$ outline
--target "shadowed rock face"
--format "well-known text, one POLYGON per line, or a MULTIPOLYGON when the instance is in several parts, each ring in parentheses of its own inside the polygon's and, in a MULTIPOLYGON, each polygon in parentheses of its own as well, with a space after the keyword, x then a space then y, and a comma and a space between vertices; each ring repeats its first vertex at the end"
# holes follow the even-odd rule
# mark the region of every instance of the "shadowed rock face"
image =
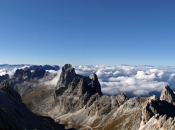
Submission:
POLYGON ((38 78, 43 78, 46 72, 45 70, 36 68, 32 73, 29 68, 25 67, 27 68, 21 69, 17 69, 14 74, 14 77, 20 79, 29 79, 27 80, 31 79, 38 78))
POLYGON ((23 76, 27 76, 29 79, 31 76, 31 72, 27 67, 23 69, 17 69, 14 74, 15 77, 18 78, 22 78, 23 76))
POLYGON ((34 114, 29 110, 26 107, 22 102, 21 99, 20 95, 14 90, 10 87, 8 82, 6 81, 4 81, 0 86, 0 129, 5 130, 17 130, 30 129, 49 130, 64 130, 64 126, 54 122, 54 120, 48 117, 39 116, 34 114))
POLYGON ((67 89, 70 82, 72 82, 72 81, 76 75, 74 68, 73 69, 72 65, 68 64, 66 64, 62 67, 62 71, 58 82, 56 86, 56 92, 55 90, 56 95, 61 94, 67 89))
MULTIPOLYGON (((142 120, 140 126, 140 130, 145 130, 154 128, 156 130, 162 129, 173 130, 175 129, 175 124, 174 126, 175 118, 175 106, 172 104, 164 100, 160 100, 157 98, 149 98, 148 101, 144 107, 143 106, 142 113, 142 120)), ((170 88, 166 86, 162 92, 163 94, 165 89, 170 89, 170 88)))
POLYGON ((45 70, 36 68, 34 71, 34 72, 31 73, 31 77, 32 79, 37 78, 43 78, 46 72, 45 70))
POLYGON ((4 80, 5 80, 9 79, 9 75, 7 74, 0 76, 0 83, 4 80))
POLYGON ((88 77, 81 76, 76 74, 74 69, 71 64, 66 64, 62 67, 62 71, 58 82, 55 89, 55 95, 56 97, 63 94, 65 91, 66 90, 68 89, 68 91, 66 91, 67 94, 70 93, 75 89, 77 90, 76 92, 78 93, 74 93, 74 95, 78 94, 79 95, 85 94, 86 92, 90 94, 91 95, 96 94, 94 93, 99 93, 99 95, 102 95, 101 88, 101 86, 95 73, 92 74, 88 77))

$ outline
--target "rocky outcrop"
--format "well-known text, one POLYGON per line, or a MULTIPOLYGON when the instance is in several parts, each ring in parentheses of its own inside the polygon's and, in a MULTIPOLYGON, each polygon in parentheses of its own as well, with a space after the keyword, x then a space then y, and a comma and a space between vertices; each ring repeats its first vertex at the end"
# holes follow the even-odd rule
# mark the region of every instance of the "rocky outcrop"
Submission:
POLYGON ((14 74, 14 77, 19 78, 26 77, 30 78, 31 76, 31 72, 27 67, 23 69, 17 69, 14 74))
POLYGON ((55 98, 56 97, 63 94, 65 92, 64 96, 65 95, 72 94, 73 92, 73 95, 82 95, 86 93, 90 93, 88 94, 92 95, 96 93, 99 93, 99 95, 102 95, 101 88, 100 84, 97 77, 94 73, 92 74, 88 77, 81 76, 76 74, 74 69, 71 64, 66 64, 62 67, 62 71, 58 82, 56 86, 55 94, 55 98))
POLYGON ((9 75, 7 74, 0 76, 0 83, 4 80, 5 80, 9 79, 9 75))
MULTIPOLYGON (((141 130, 144 130, 153 128, 157 130, 162 129, 174 130, 175 129, 175 125, 173 125, 175 122, 174 117, 175 119, 175 106, 172 104, 164 100, 160 100, 157 98, 149 98, 148 101, 144 107, 143 106, 142 113, 142 119, 140 127, 141 130), (170 119, 172 121, 166 121, 170 119), (151 122, 153 123, 150 123, 151 122), (165 126, 167 127, 164 127, 165 126)), ((164 92, 164 90, 167 89, 167 85, 162 92, 163 94, 164 92)), ((169 87, 168 89, 170 89, 169 87)))
POLYGON ((5 81, 1 83, 0 87, 2 91, 8 94, 11 98, 17 102, 22 102, 21 99, 20 95, 15 91, 13 91, 15 90, 11 88, 13 87, 10 87, 9 83, 6 81, 5 81))
POLYGON ((160 100, 163 100, 168 102, 171 103, 175 102, 175 95, 173 91, 169 86, 165 86, 165 87, 162 92, 160 98, 160 100))
POLYGON ((44 76, 46 71, 45 70, 36 68, 32 73, 29 69, 30 68, 25 67, 27 68, 21 69, 17 69, 14 74, 14 77, 18 79, 26 79, 24 80, 28 79, 41 78, 45 77, 44 76))
MULTIPOLYGON (((96 95, 98 97, 102 96, 101 87, 97 77, 94 73, 89 76, 90 77, 81 76, 76 74, 74 68, 69 64, 65 64, 62 68, 62 70, 59 81, 58 81, 55 92, 55 100, 57 103, 55 104, 59 104, 61 103, 63 105, 60 105, 60 109, 62 109, 62 114, 64 114, 70 112, 74 112, 84 107, 85 106, 92 95, 96 95)), ((95 99, 92 100, 95 101, 95 99)))
POLYGON ((32 79, 37 78, 43 78, 46 72, 44 69, 40 69, 36 68, 31 74, 31 77, 32 79))
POLYGON ((58 82, 56 86, 56 91, 55 92, 56 96, 61 94, 67 89, 70 82, 72 82, 72 81, 76 75, 74 68, 73 69, 72 65, 68 64, 66 64, 62 67, 62 71, 58 82))
POLYGON ((7 130, 17 130, 30 129, 49 130, 64 130, 64 126, 54 122, 54 120, 48 117, 39 116, 34 114, 29 110, 26 107, 22 102, 19 94, 8 85, 10 84, 6 81, 4 81, 0 86, 0 129, 7 130))

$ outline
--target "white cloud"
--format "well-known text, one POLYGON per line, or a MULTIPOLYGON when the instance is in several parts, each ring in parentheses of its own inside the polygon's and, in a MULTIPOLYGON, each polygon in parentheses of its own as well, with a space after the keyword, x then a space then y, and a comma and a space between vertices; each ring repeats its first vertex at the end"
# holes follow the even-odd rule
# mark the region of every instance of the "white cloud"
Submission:
MULTIPOLYGON (((100 83, 102 88, 102 92, 106 94, 112 95, 116 95, 120 93, 125 93, 126 95, 135 96, 146 96, 150 95, 154 93, 160 93, 164 87, 164 86, 169 84, 171 88, 175 89, 175 67, 163 67, 143 66, 101 66, 95 65, 97 66, 74 66, 76 73, 81 75, 88 76, 93 72, 97 74, 100 83)), ((61 69, 58 71, 48 71, 51 73, 56 74, 57 72, 57 76, 50 81, 45 82, 46 85, 55 86, 58 82, 61 71, 61 69)), ((11 69, 5 68, 1 68, 0 71, 0 75, 8 74, 12 76, 17 68, 9 68, 11 69)))
POLYGON ((0 69, 0 76, 1 76, 6 74, 6 69, 0 69))
POLYGON ((48 81, 47 81, 43 84, 55 87, 59 79, 61 72, 61 67, 60 70, 56 71, 52 70, 48 71, 53 74, 57 74, 52 80, 48 81))
POLYGON ((0 76, 7 74, 9 74, 10 77, 14 74, 17 69, 18 68, 11 69, 13 70, 9 70, 5 68, 4 69, 0 69, 0 76))
POLYGON ((120 93, 124 93, 131 96, 146 96, 150 95, 154 93, 160 93, 165 86, 166 85, 172 85, 169 87, 175 88, 175 67, 163 67, 143 66, 84 66, 75 66, 76 73, 79 74, 88 76, 90 73, 95 72, 97 75, 102 88, 102 92, 106 94, 112 95, 116 95, 120 93))

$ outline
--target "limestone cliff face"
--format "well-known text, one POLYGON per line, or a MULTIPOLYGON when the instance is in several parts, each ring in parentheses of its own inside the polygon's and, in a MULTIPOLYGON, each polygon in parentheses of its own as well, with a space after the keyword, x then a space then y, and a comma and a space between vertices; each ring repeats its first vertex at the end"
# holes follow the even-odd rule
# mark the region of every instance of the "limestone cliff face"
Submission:
POLYGON ((76 75, 74 68, 73 69, 72 65, 68 64, 66 64, 62 67, 62 71, 58 82, 56 86, 55 95, 56 96, 62 94, 63 94, 63 92, 67 89, 70 82, 72 82, 72 81, 76 75))
POLYGON ((171 103, 175 102, 175 95, 173 91, 169 86, 165 86, 165 87, 162 92, 160 98, 160 100, 164 101, 163 100, 168 102, 171 103))

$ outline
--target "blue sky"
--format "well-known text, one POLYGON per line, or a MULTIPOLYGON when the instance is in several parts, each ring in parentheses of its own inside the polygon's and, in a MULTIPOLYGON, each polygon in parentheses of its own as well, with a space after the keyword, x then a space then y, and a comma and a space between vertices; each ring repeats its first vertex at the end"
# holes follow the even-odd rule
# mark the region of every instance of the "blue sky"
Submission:
POLYGON ((0 63, 7 63, 11 64, 18 63, 45 64, 55 64, 62 65, 66 63, 70 63, 74 65, 93 65, 97 64, 102 65, 117 65, 121 64, 142 65, 149 65, 164 66, 162 65, 175 66, 175 1, 173 0, 165 1, 167 0, 14 0, 0 0, 0 63))

